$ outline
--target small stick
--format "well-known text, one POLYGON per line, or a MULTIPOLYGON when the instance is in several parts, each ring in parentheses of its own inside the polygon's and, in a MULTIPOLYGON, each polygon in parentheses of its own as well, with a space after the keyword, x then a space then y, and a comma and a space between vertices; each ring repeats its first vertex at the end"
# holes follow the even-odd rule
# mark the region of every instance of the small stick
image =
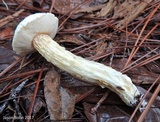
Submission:
MULTIPOLYGON (((21 112, 18 104, 16 100, 17 99, 13 99, 13 102, 15 107, 14 107, 19 118, 22 118, 23 116, 21 112)), ((22 122, 24 121, 22 119, 18 119, 22 122)))
POLYGON ((103 96, 98 102, 91 110, 91 113, 95 113, 104 100, 106 99, 110 92, 108 89, 103 96))
MULTIPOLYGON (((16 87, 13 91, 12 89, 12 93, 9 95, 8 99, 15 99, 16 95, 17 96, 24 86, 29 80, 30 79, 27 79, 20 84, 18 85, 20 86, 16 87)), ((8 101, 5 102, 5 103, 0 106, 0 115, 8 105, 8 101)))

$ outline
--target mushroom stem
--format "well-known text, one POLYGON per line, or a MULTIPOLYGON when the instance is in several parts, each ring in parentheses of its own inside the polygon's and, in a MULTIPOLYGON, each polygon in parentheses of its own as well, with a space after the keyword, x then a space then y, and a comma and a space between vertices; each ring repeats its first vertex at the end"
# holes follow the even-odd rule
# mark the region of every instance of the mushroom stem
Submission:
POLYGON ((47 35, 43 34, 38 34, 33 40, 33 45, 34 47, 47 61, 52 63, 59 68, 67 72, 73 76, 84 81, 95 84, 99 85, 102 87, 106 87, 108 88, 119 95, 122 100, 128 105, 130 106, 134 106, 139 102, 140 98, 140 94, 138 90, 131 80, 127 75, 123 74, 108 66, 103 65, 103 64, 92 61, 87 60, 79 56, 77 56, 68 51, 63 47, 53 40, 47 35))

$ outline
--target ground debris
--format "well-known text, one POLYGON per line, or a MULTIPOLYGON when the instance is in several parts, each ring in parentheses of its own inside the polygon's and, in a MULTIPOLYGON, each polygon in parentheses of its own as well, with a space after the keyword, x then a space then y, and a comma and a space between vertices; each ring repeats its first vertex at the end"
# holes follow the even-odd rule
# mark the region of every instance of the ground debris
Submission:
MULTIPOLYGON (((63 71, 58 70, 56 71, 52 69, 54 66, 43 59, 42 56, 37 53, 32 54, 20 61, 19 58, 11 48, 13 35, 15 26, 23 19, 30 14, 44 12, 50 12, 55 14, 59 19, 59 30, 54 40, 71 52, 87 59, 96 61, 112 67, 130 76, 134 84, 136 84, 143 94, 147 93, 147 95, 144 99, 148 102, 154 100, 150 98, 154 96, 154 92, 158 87, 160 82, 159 78, 160 70, 160 38, 159 33, 160 9, 158 8, 160 5, 160 0, 77 0, 23 0, 3 0, 0 4, 0 86, 0 101, 6 101, 0 108, 0 118, 14 115, 11 113, 17 113, 18 116, 26 117, 32 101, 33 92, 35 88, 35 80, 25 86, 20 97, 23 98, 14 99, 20 91, 12 93, 15 89, 14 86, 21 85, 20 79, 24 77, 29 77, 33 76, 33 79, 37 79, 37 75, 41 70, 43 62, 45 68, 44 68, 41 79, 31 116, 27 116, 34 121, 49 121, 52 119, 64 119, 82 122, 111 121, 124 121, 128 122, 131 117, 133 121, 137 121, 141 114, 138 110, 135 114, 136 108, 131 108, 125 105, 118 96, 111 91, 106 93, 107 89, 103 89, 94 85, 86 83, 77 79, 63 71), (8 100, 13 99, 11 102, 13 107, 10 106, 8 100), (13 110, 15 107, 17 111, 13 110), (94 113, 91 114, 92 109, 94 113)), ((150 109, 145 117, 141 116, 144 122, 159 122, 160 110, 159 93, 157 97, 151 105, 150 109)))
POLYGON ((120 5, 115 7, 114 12, 113 18, 124 18, 118 22, 116 26, 118 28, 123 28, 125 27, 131 22, 140 14, 144 12, 144 10, 146 7, 152 0, 137 1, 133 0, 125 0, 125 2, 124 2, 120 5))
POLYGON ((58 121, 69 121, 71 118, 74 110, 75 102, 75 98, 73 94, 66 89, 60 86, 60 77, 56 70, 52 69, 46 74, 44 82, 44 92, 45 98, 47 105, 48 110, 50 117, 51 120, 58 121))
MULTIPOLYGON (((14 89, 11 91, 11 93, 8 98, 10 101, 10 99, 13 100, 17 114, 19 115, 17 116, 22 116, 22 115, 19 109, 19 105, 17 103, 15 99, 25 85, 29 80, 30 79, 27 79, 20 84, 14 89)), ((0 107, 0 115, 8 105, 9 101, 7 99, 7 101, 3 103, 0 107)))

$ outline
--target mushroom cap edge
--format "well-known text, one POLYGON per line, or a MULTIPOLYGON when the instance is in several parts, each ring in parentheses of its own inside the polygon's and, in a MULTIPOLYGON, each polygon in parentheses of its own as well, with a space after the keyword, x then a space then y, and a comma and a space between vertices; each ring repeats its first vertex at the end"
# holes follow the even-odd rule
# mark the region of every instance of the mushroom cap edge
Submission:
POLYGON ((50 36, 52 38, 54 38, 57 32, 58 28, 58 19, 54 14, 48 13, 37 13, 35 14, 29 15, 29 16, 24 19, 24 20, 19 23, 15 31, 15 32, 12 43, 12 47, 15 52, 20 55, 26 55, 30 53, 35 52, 35 50, 32 44, 32 41, 35 36, 39 34, 46 34, 50 36))

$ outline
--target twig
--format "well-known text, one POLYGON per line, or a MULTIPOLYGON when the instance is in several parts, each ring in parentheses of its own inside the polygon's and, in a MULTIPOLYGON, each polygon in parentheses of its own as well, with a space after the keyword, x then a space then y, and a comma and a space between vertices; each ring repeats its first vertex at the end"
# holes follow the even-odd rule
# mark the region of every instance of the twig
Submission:
POLYGON ((98 102, 91 110, 91 113, 95 113, 104 100, 106 99, 110 92, 108 89, 103 96, 98 102))
MULTIPOLYGON (((12 90, 11 94, 10 94, 8 99, 13 99, 17 96, 24 86, 29 80, 30 79, 27 79, 24 81, 17 87, 13 90, 12 90)), ((8 104, 8 101, 7 101, 1 106, 0 107, 0 115, 7 106, 8 104)))
MULTIPOLYGON (((16 100, 17 99, 13 99, 13 101, 14 107, 19 118, 23 117, 23 116, 20 110, 19 105, 16 100)), ((22 119, 18 119, 22 122, 24 121, 22 119)))

